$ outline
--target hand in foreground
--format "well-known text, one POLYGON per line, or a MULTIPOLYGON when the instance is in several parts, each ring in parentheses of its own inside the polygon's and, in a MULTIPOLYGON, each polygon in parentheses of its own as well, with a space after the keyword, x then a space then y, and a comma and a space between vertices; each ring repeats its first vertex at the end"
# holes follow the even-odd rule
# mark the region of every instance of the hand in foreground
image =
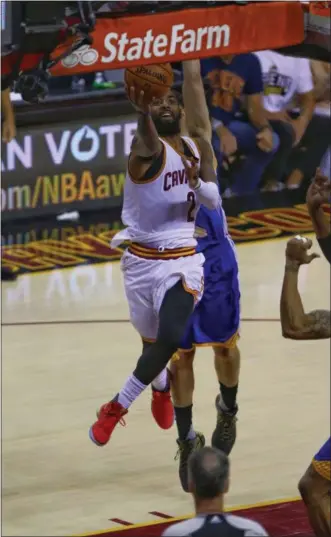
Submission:
POLYGON ((150 111, 150 103, 146 102, 146 96, 144 91, 143 90, 141 91, 137 90, 134 86, 129 87, 125 86, 125 89, 129 100, 133 106, 136 110, 137 111, 144 114, 148 114, 150 111))
POLYGON ((294 266, 298 267, 303 264, 309 264, 315 259, 320 257, 318 254, 314 253, 309 254, 309 251, 313 244, 311 240, 307 238, 301 236, 297 236, 292 238, 287 242, 286 251, 286 262, 294 266))
POLYGON ((198 186, 199 182, 199 169, 198 164, 195 160, 191 159, 189 160, 184 157, 182 157, 182 161, 186 172, 186 174, 190 188, 194 189, 198 186))
POLYGON ((320 169, 317 169, 315 176, 311 184, 308 189, 306 197, 306 201, 309 208, 313 209, 317 209, 323 204, 328 202, 330 197, 331 190, 331 186, 330 181, 327 177, 322 174, 320 169))

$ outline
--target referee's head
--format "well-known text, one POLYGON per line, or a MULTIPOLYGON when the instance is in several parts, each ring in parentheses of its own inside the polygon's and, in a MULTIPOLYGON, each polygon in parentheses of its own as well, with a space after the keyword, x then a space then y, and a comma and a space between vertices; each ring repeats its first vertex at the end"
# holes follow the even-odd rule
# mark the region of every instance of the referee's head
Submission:
POLYGON ((229 469, 230 467, 229 460, 226 454, 215 448, 209 447, 205 447, 200 450, 194 452, 191 456, 188 463, 189 481, 189 489, 197 503, 213 500, 222 499, 224 494, 227 493, 229 486, 229 469))

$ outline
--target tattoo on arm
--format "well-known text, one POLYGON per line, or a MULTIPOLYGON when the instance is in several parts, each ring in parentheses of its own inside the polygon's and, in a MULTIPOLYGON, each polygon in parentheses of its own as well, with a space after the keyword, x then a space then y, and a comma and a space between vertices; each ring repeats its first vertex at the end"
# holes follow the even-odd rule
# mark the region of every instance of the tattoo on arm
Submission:
POLYGON ((287 262, 284 277, 281 296, 280 307, 280 316, 283 335, 286 338, 297 340, 323 339, 331 337, 331 330, 330 326, 331 320, 330 311, 322 310, 316 310, 309 313, 305 313, 298 287, 298 276, 299 266, 295 263, 291 262, 287 262))
POLYGON ((327 338, 331 338, 331 312, 326 310, 315 310, 305 315, 305 324, 302 331, 306 336, 310 335, 312 339, 327 338))

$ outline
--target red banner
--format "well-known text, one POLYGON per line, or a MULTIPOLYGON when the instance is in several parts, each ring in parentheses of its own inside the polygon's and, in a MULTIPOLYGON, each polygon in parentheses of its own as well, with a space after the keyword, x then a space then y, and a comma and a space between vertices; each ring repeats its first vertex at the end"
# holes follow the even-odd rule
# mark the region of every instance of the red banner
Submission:
MULTIPOLYGON (((63 60, 50 71, 56 76, 123 68, 130 66, 157 63, 173 62, 189 59, 208 57, 215 55, 236 54, 265 49, 282 47, 301 43, 304 38, 304 23, 303 10, 300 2, 253 2, 245 6, 229 5, 212 8, 190 9, 159 14, 130 16, 113 19, 98 19, 93 34, 93 44, 80 50, 63 60)), ((25 55, 22 64, 22 70, 32 67, 38 60, 38 55, 25 55)), ((9 56, 3 59, 3 73, 10 71, 9 56)), ((54 51, 53 57, 58 57, 66 47, 62 45, 54 51)))

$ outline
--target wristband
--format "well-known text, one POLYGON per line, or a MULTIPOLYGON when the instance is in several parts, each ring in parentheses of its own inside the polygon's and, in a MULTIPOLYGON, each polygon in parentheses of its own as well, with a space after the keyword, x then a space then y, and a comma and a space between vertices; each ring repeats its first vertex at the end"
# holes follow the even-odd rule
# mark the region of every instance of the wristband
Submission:
POLYGON ((218 189, 216 183, 210 182, 204 182, 199 178, 197 186, 193 189, 196 194, 197 200, 199 203, 212 210, 217 208, 220 204, 220 197, 218 189))

